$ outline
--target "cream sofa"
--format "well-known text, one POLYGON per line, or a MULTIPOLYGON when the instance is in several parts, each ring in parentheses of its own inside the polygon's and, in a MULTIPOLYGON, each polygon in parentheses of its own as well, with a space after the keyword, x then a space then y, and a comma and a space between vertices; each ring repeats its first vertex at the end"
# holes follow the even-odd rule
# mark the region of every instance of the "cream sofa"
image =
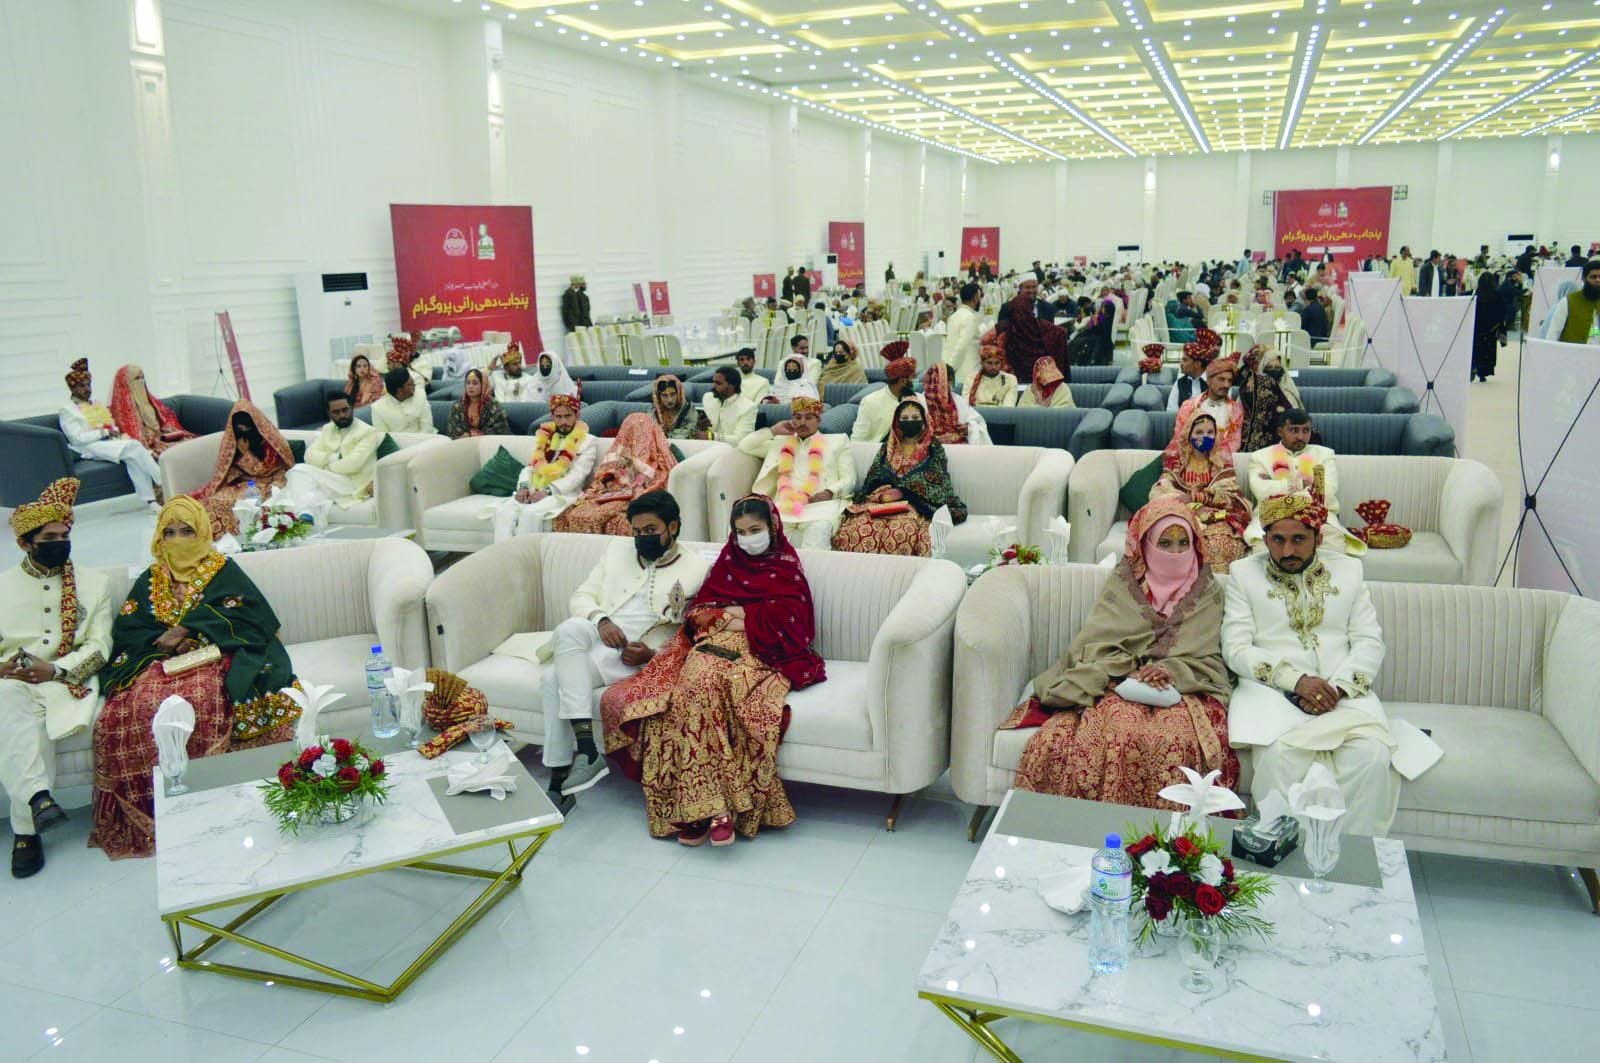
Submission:
MULTIPOLYGON (((817 612, 816 650, 826 661, 828 679, 791 695, 792 721, 779 752, 779 768, 783 778, 902 795, 927 786, 944 772, 949 752, 950 637, 966 581, 957 567, 944 561, 801 551, 817 612)), ((493 712, 513 722, 517 736, 539 745, 544 741, 539 664, 495 652, 513 633, 550 631, 567 617, 571 595, 612 541, 609 537, 569 534, 519 536, 466 557, 437 577, 426 597, 435 665, 457 673, 486 694, 493 712)), ((685 547, 714 558, 719 545, 685 543, 685 547)))
MULTIPOLYGON (((487 436, 457 440, 421 455, 410 467, 411 492, 409 521, 419 531, 419 541, 430 551, 473 552, 493 543, 492 508, 501 498, 471 492, 471 479, 502 446, 523 464, 532 460, 535 438, 531 436, 487 436)), ((678 501, 682 515, 682 538, 696 540, 706 538, 706 473, 719 455, 730 449, 725 443, 710 441, 674 440, 686 457, 669 472, 668 489, 678 501)), ((612 438, 597 438, 602 458, 613 442, 612 438)))
MULTIPOLYGON (((400 450, 377 461, 373 498, 348 508, 332 507, 328 524, 401 529, 409 527, 409 463, 421 451, 450 441, 438 435, 402 433, 393 437, 400 450)), ((182 442, 168 449, 159 460, 165 497, 194 492, 208 483, 214 471, 221 434, 213 434, 182 442)), ((308 444, 317 435, 316 431, 289 429, 281 432, 288 441, 301 440, 308 444)))
MULTIPOLYGON (((1429 772, 1403 787, 1392 834, 1418 850, 1579 867, 1600 910, 1594 870, 1600 862, 1600 603, 1557 592, 1427 584, 1369 583, 1388 651, 1375 690, 1391 714, 1430 731, 1445 755, 1429 772)), ((958 797, 983 807, 997 804, 1010 786, 1031 730, 998 731, 1027 681, 1056 660, 1086 619, 1110 573, 1097 565, 995 569, 976 582, 960 608, 955 633, 951 778, 958 797)), ((1250 791, 1250 753, 1241 750, 1241 793, 1250 791)))
MULTIPOLYGON (((324 714, 326 729, 360 735, 371 729, 364 666, 372 645, 382 643, 389 659, 402 668, 426 668, 430 662, 423 598, 434 573, 425 552, 406 539, 389 539, 326 543, 241 555, 235 559, 269 601, 282 625, 280 633, 299 679, 332 686, 346 696, 324 714)), ((92 733, 87 729, 57 742, 57 790, 87 787, 92 783, 92 733)), ((100 569, 109 579, 113 614, 134 584, 127 568, 100 569)))
MULTIPOLYGON (((1341 520, 1348 529, 1363 526, 1353 507, 1366 499, 1383 498, 1392 501, 1391 519, 1413 529, 1412 541, 1401 549, 1369 550, 1362 559, 1368 580, 1483 585, 1493 584, 1498 563, 1500 519, 1504 489, 1495 473, 1473 460, 1434 457, 1340 455, 1337 459, 1341 520)), ((1119 504, 1118 491, 1134 473, 1150 463, 1160 452, 1148 450, 1103 450, 1086 455, 1075 467, 1069 487, 1068 513, 1073 532, 1069 556, 1075 562, 1090 563, 1123 554, 1129 512, 1119 504)), ((1246 497, 1254 504, 1247 477, 1248 453, 1235 457, 1235 469, 1246 497)))
MULTIPOLYGON (((988 560, 990 550, 1009 527, 1015 529, 1015 538, 1029 545, 1043 545, 1047 528, 1056 517, 1062 516, 1069 479, 1074 470, 1074 460, 1068 452, 1037 447, 956 445, 945 448, 952 485, 969 509, 968 520, 953 529, 943 555, 965 568, 988 560)), ((733 502, 749 492, 759 472, 761 462, 735 449, 721 456, 712 468, 708 485, 708 527, 717 532, 726 531, 733 502)), ((858 485, 863 481, 880 447, 876 443, 851 443, 858 485)))

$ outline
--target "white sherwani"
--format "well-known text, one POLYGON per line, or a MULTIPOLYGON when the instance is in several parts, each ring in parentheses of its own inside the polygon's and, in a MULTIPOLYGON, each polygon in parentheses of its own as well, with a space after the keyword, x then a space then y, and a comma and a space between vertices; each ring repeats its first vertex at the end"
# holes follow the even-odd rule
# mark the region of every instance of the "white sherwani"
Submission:
MULTIPOLYGON (((827 551, 844 509, 856 484, 855 466, 850 447, 850 439, 842 435, 819 433, 810 438, 821 441, 823 449, 823 467, 819 491, 832 492, 833 499, 807 504, 798 518, 784 517, 786 536, 798 547, 827 551)), ((761 429, 746 437, 737 447, 740 451, 763 460, 751 491, 776 499, 782 444, 787 437, 777 437, 768 429, 761 429)))
POLYGON ((905 398, 915 398, 915 393, 911 391, 902 396, 894 396, 886 386, 865 395, 860 402, 850 438, 854 442, 882 443, 888 436, 893 425, 894 411, 905 398))
POLYGON ((712 393, 707 393, 702 399, 702 406, 712 429, 712 438, 735 445, 755 430, 757 415, 757 405, 742 393, 736 394, 726 401, 719 399, 712 393))
POLYGON ((325 425, 307 447, 304 461, 288 469, 287 484, 289 491, 297 496, 312 493, 325 497, 341 508, 350 508, 372 496, 377 459, 376 452, 386 432, 355 418, 348 429, 340 429, 332 423, 325 425))
POLYGON ((149 503, 155 501, 155 485, 160 479, 160 470, 155 458, 138 440, 119 435, 112 436, 111 429, 92 427, 79 404, 74 398, 58 411, 58 423, 72 450, 81 457, 123 464, 140 500, 149 503))
POLYGON ((111 649, 112 617, 106 578, 91 569, 74 566, 78 616, 71 645, 63 648, 61 624, 63 575, 60 571, 42 575, 26 559, 22 564, 0 574, 0 659, 9 660, 20 651, 55 665, 60 680, 35 685, 14 679, 0 679, 0 785, 10 797, 12 831, 21 834, 35 833, 28 798, 52 787, 54 774, 54 742, 91 725, 99 702, 97 672, 108 660, 111 649), (68 682, 87 686, 88 694, 76 698, 68 688, 68 682))
MULTIPOLYGON (((968 399, 973 405, 1010 407, 1018 404, 1018 382, 1015 375, 1002 371, 994 377, 977 376, 977 383, 968 399)), ((969 388, 971 378, 959 378, 967 380, 969 388)))
MULTIPOLYGON (((517 535, 547 531, 549 522, 574 503, 582 493, 592 476, 600 455, 600 442, 591 434, 586 434, 568 471, 545 487, 546 497, 533 502, 520 504, 514 495, 495 504, 493 508, 494 536, 497 543, 517 535)), ((535 490, 532 464, 524 467, 519 476, 517 488, 535 490)), ((559 450, 564 445, 564 437, 555 437, 553 441, 559 450)))
POLYGON ((1325 762, 1337 779, 1349 810, 1341 825, 1347 833, 1381 835, 1387 832, 1397 807, 1401 778, 1414 779, 1440 758, 1440 748, 1412 724, 1390 719, 1372 689, 1384 659, 1382 632, 1358 561, 1336 555, 1319 556, 1308 571, 1292 575, 1277 570, 1267 556, 1253 555, 1233 563, 1227 583, 1221 643, 1226 662, 1239 680, 1229 705, 1229 738, 1234 747, 1255 747, 1253 793, 1257 798, 1300 781, 1313 762, 1325 762), (1344 696, 1335 709, 1318 716, 1305 713, 1285 697, 1305 675, 1320 677, 1336 686, 1344 696))
POLYGON ((418 387, 410 398, 402 402, 386 393, 371 405, 372 426, 392 435, 405 433, 422 434, 437 434, 432 415, 431 406, 418 387))
POLYGON ((493 390, 496 400, 503 403, 535 401, 537 390, 536 383, 531 374, 524 370, 522 375, 514 378, 503 372, 497 373, 491 377, 493 390))
MULTIPOLYGON (((1338 481, 1334 450, 1326 446, 1308 444, 1298 453, 1292 452, 1280 443, 1251 453, 1248 460, 1247 475, 1251 495, 1257 507, 1265 499, 1311 488, 1315 468, 1320 466, 1323 471, 1324 504, 1330 513, 1323 531, 1322 548, 1358 556, 1366 551, 1365 543, 1345 530, 1339 522, 1338 481)), ((1244 533, 1245 542, 1253 549, 1264 550, 1264 532, 1258 517, 1254 517, 1244 533)))
POLYGON ((544 764, 550 768, 571 765, 576 749, 571 720, 599 718, 595 691, 634 674, 639 668, 622 663, 620 651, 606 646, 598 635, 598 623, 607 618, 617 625, 628 639, 660 649, 675 635, 687 604, 700 589, 710 564, 698 554, 678 548, 652 565, 638 557, 632 538, 619 538, 609 544, 604 555, 573 594, 570 604, 571 617, 559 625, 552 636, 549 666, 541 669, 541 688, 545 720, 544 764))
POLYGON ((981 322, 980 315, 964 304, 955 311, 946 324, 946 337, 942 351, 942 359, 951 369, 956 380, 968 380, 980 370, 980 354, 979 345, 981 322))

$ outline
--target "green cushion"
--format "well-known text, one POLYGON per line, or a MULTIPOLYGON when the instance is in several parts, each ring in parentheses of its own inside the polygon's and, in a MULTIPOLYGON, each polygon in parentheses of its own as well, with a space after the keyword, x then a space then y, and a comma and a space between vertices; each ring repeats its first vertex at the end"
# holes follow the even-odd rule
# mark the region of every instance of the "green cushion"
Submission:
POLYGON ((501 446, 496 453, 469 482, 473 493, 504 497, 514 495, 523 464, 501 446))
POLYGON ((669 449, 675 461, 679 463, 683 462, 685 458, 684 452, 674 443, 669 443, 669 449))
POLYGON ((288 441, 295 464, 299 464, 303 462, 307 445, 306 441, 302 439, 292 439, 288 441))
POLYGON ((376 455, 377 459, 381 459, 391 454, 398 452, 401 448, 399 444, 393 439, 392 435, 385 433, 384 437, 377 448, 376 455))
POLYGON ((1135 472, 1119 491, 1120 504, 1131 514, 1136 512, 1148 502, 1151 490, 1162 475, 1162 455, 1157 455, 1148 465, 1135 472))

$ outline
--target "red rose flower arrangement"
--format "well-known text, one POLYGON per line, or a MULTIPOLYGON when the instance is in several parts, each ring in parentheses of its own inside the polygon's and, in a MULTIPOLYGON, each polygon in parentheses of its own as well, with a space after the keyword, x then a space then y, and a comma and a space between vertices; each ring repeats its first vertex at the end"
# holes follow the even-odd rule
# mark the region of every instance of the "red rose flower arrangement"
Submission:
POLYGON ((265 806, 277 820, 281 831, 292 834, 308 823, 341 822, 355 814, 364 802, 383 803, 391 788, 384 763, 356 742, 337 737, 305 748, 294 760, 284 763, 277 771, 275 780, 264 782, 260 786, 265 806))
POLYGON ((1035 565, 1043 563, 1040 548, 1014 543, 1002 549, 991 548, 990 558, 992 566, 1027 565, 1035 565))
MULTIPOLYGON (((1268 874, 1238 874, 1231 860, 1222 855, 1222 847, 1209 830, 1203 832, 1192 826, 1185 831, 1169 834, 1158 824, 1126 848, 1133 865, 1133 902, 1149 916, 1140 930, 1141 941, 1154 933, 1156 924, 1172 919, 1212 919, 1224 936, 1251 934, 1266 937, 1273 927, 1254 912, 1274 887, 1268 874)), ((1128 836, 1138 834, 1138 828, 1131 829, 1128 836)))

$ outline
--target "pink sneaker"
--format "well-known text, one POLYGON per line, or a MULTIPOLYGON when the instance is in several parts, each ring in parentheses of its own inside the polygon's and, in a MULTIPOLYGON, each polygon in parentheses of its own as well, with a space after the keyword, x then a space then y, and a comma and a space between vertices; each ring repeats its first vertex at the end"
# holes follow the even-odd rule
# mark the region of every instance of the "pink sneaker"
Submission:
POLYGON ((720 847, 733 845, 736 839, 735 829, 731 817, 725 815, 714 818, 711 822, 709 829, 711 844, 716 847, 720 847))

